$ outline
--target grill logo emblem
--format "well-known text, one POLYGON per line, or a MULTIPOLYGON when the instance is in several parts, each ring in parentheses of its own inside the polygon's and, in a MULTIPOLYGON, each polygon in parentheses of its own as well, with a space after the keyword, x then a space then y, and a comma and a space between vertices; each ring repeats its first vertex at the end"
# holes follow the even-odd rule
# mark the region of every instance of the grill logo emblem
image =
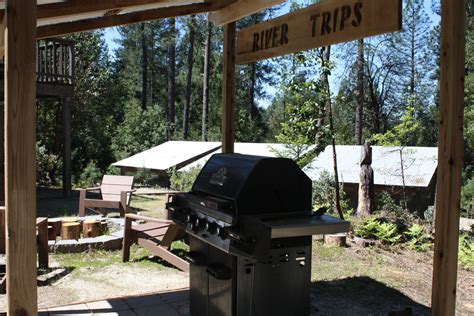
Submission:
POLYGON ((223 186, 227 179, 227 170, 225 167, 221 167, 216 173, 211 176, 210 183, 214 185, 221 186, 221 187, 223 186))

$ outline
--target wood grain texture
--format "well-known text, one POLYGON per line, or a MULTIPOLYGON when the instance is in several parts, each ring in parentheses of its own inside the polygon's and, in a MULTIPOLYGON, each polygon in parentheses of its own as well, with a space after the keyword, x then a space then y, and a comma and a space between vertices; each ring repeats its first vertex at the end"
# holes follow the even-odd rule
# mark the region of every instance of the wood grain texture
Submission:
MULTIPOLYGON (((93 12, 102 11, 121 9, 151 4, 172 2, 167 0, 99 0, 101 1, 93 0, 70 0, 66 2, 60 2, 45 4, 37 7, 37 16, 38 20, 63 17, 93 12)), ((172 0, 173 3, 180 2, 186 3, 191 1, 172 0)), ((3 10, 0 10, 0 15, 1 15, 3 10)), ((192 1, 196 3, 200 1, 192 1)))
POLYGON ((265 22, 243 29, 238 33, 237 42, 236 62, 240 64, 253 62, 269 58, 306 50, 354 40, 365 37, 401 30, 401 0, 341 0, 339 1, 324 1, 265 22))
POLYGON ((215 25, 220 26, 236 21, 242 18, 255 13, 284 2, 284 0, 238 0, 238 1, 224 8, 214 12, 209 15, 209 21, 213 22, 215 25))
POLYGON ((234 89, 235 81, 235 21, 224 26, 223 60, 222 99, 222 153, 234 153, 234 111, 235 93, 234 89))
POLYGON ((463 162, 463 125, 464 91, 465 28, 466 0, 444 0, 442 5, 441 22, 440 110, 438 156, 438 168, 435 227, 435 238, 432 295, 432 315, 455 315, 455 309, 458 247, 460 206, 461 173, 463 162))
POLYGON ((5 27, 4 31, 5 41, 5 146, 5 165, 7 241, 6 245, 7 259, 7 291, 8 315, 37 315, 36 260, 36 118, 36 76, 35 72, 36 62, 36 0, 6 0, 5 27))
POLYGON ((162 8, 140 11, 126 14, 105 16, 98 18, 85 19, 80 21, 59 23, 51 25, 40 26, 37 30, 37 36, 39 39, 80 32, 115 26, 124 25, 159 19, 181 16, 209 12, 220 9, 235 2, 235 0, 223 0, 216 2, 200 3, 162 8))

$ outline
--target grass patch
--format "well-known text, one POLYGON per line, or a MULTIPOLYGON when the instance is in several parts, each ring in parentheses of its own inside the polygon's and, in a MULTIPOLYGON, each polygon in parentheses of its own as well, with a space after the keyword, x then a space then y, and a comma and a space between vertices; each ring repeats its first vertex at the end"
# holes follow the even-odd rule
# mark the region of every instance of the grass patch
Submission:
POLYGON ((130 203, 130 207, 135 211, 140 213, 140 215, 158 218, 165 218, 166 213, 165 208, 166 199, 165 196, 133 196, 133 197, 130 203))

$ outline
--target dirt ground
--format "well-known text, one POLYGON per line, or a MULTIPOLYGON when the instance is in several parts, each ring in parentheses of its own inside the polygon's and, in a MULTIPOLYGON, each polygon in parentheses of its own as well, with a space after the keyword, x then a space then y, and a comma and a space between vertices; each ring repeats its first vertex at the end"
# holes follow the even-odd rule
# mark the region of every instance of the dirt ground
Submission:
MULTIPOLYGON (((312 275, 312 315, 386 315, 390 312, 411 308, 415 315, 430 315, 432 254, 404 250, 390 251, 375 248, 367 249, 351 244, 346 248, 327 247, 316 241, 313 246, 312 275)), ((74 303, 127 296, 146 294, 155 292, 182 288, 188 286, 188 275, 174 268, 164 265, 162 261, 149 256, 145 251, 136 247, 132 249, 132 262, 121 263, 121 251, 109 252, 98 252, 69 255, 51 255, 53 268, 47 271, 40 271, 38 279, 39 308, 51 307, 74 303)), ((474 315, 474 272, 458 269, 457 315, 474 315)), ((5 295, 0 295, 0 312, 5 310, 5 295)))
MULTIPOLYGON (((418 252, 400 249, 390 250, 362 248, 352 243, 346 249, 329 247, 316 243, 313 248, 312 283, 313 308, 317 315, 386 315, 391 311, 401 311, 408 307, 413 310, 413 315, 430 315, 433 252, 418 252), (333 309, 337 305, 337 312, 333 309)), ((474 272, 458 268, 458 275, 456 315, 474 315, 474 272)))
MULTIPOLYGON (((326 247, 320 241, 314 241, 313 246, 312 271, 312 315, 387 315, 389 311, 403 310, 407 307, 413 309, 413 315, 430 315, 430 309, 432 272, 432 252, 414 252, 396 246, 386 250, 378 248, 362 248, 350 242, 348 248, 326 247)), ((189 286, 188 275, 172 267, 164 265, 162 261, 151 257, 141 248, 135 246, 132 250, 132 261, 128 263, 121 263, 121 251, 109 252, 99 251, 80 254, 51 254, 50 259, 52 269, 38 272, 38 302, 40 308, 51 307, 81 302, 145 294, 167 290, 178 289, 189 286)), ((474 315, 474 272, 458 268, 457 300, 456 315, 474 315)), ((38 200, 39 214, 52 216, 51 214, 67 216, 75 215, 77 211, 77 195, 70 199, 63 199, 48 191, 38 200)), ((149 216, 162 217, 164 202, 163 197, 141 196, 132 199, 132 208, 139 213, 149 216)), ((5 295, 0 295, 0 312, 6 309, 5 295)))

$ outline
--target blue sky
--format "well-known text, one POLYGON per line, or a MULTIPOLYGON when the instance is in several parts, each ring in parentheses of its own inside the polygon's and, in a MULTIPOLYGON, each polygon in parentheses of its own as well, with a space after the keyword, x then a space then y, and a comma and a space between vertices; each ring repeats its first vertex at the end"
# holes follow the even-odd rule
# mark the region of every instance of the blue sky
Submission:
MULTIPOLYGON (((118 33, 117 28, 107 28, 104 33, 110 56, 113 58, 115 57, 115 51, 118 47, 116 40, 120 38, 120 34, 118 33)), ((334 69, 330 78, 330 83, 332 87, 332 91, 336 91, 339 84, 338 79, 342 71, 342 63, 338 63, 336 58, 335 66, 336 65, 335 69, 334 69)), ((424 0, 425 10, 433 24, 437 24, 439 21, 439 16, 433 14, 431 8, 431 4, 433 0, 424 0)), ((290 1, 287 1, 285 4, 277 14, 278 15, 286 14, 289 10, 290 1)), ((271 101, 271 97, 266 99, 258 100, 259 106, 267 108, 271 101)), ((277 91, 274 87, 266 86, 266 90, 269 95, 273 96, 277 91)), ((308 1, 297 0, 298 3, 304 3, 308 4, 308 1)))

